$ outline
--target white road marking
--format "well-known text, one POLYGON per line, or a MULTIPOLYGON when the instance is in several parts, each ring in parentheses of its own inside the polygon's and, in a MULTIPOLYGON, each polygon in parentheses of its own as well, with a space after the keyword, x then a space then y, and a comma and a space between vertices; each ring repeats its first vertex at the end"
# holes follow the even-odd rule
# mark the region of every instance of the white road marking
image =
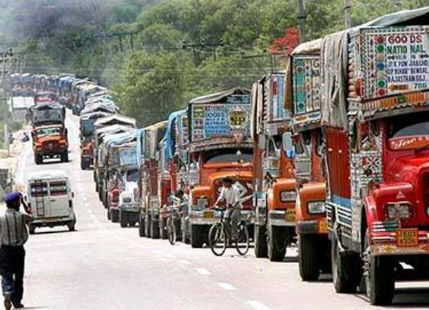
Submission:
POLYGON ((271 308, 270 308, 264 304, 256 300, 248 300, 247 302, 250 306, 256 310, 271 310, 271 308))
POLYGON ((196 270, 199 274, 204 276, 209 275, 211 275, 211 272, 208 270, 204 268, 196 268, 196 270))
POLYGON ((230 284, 226 282, 218 282, 218 284, 217 282, 218 286, 225 290, 230 291, 236 290, 236 288, 230 284))
POLYGON ((179 263, 188 265, 192 263, 191 262, 187 260, 178 260, 179 263))

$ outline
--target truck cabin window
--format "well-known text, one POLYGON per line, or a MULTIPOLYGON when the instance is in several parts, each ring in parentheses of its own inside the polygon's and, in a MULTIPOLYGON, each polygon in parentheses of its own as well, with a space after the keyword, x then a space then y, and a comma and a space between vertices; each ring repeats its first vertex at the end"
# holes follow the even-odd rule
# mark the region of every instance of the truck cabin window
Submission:
POLYGON ((232 149, 228 150, 218 150, 210 152, 205 158, 205 163, 209 164, 213 163, 236 162, 241 162, 248 163, 252 162, 253 158, 253 155, 250 150, 240 150, 240 154, 237 154, 238 149, 232 149))
POLYGON ((55 135, 59 135, 61 133, 61 129, 59 128, 41 128, 37 130, 37 136, 44 136, 55 135))
POLYGON ((132 169, 134 170, 128 170, 126 174, 126 181, 129 182, 137 182, 139 177, 139 173, 137 169, 132 169))
POLYGON ((429 113, 415 113, 415 114, 400 118, 396 117, 389 120, 387 127, 387 135, 389 139, 389 147, 393 150, 404 150, 425 148, 425 149, 429 147, 429 113))

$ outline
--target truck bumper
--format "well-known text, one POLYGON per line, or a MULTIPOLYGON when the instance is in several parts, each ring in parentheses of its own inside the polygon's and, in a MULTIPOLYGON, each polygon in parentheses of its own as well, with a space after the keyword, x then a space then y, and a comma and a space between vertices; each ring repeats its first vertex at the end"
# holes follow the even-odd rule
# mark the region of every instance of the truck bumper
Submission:
POLYGON ((268 212, 268 220, 270 225, 275 226, 295 227, 296 224, 295 219, 295 214, 293 209, 293 212, 288 209, 286 210, 272 210, 268 212))
POLYGON ((376 256, 389 255, 395 256, 406 255, 429 255, 429 230, 422 230, 411 228, 400 228, 398 222, 376 222, 372 224, 370 232, 370 237, 371 253, 376 256))
POLYGON ((302 220, 297 222, 296 226, 296 230, 297 234, 323 234, 327 236, 328 232, 327 220, 328 219, 324 218, 323 219, 307 220, 302 220))
MULTIPOLYGON (((202 211, 190 211, 188 216, 190 224, 193 225, 212 225, 217 222, 220 218, 221 216, 221 212, 216 211, 212 210, 206 210, 202 211)), ((241 220, 251 224, 254 224, 255 220, 255 215, 253 211, 249 210, 241 210, 241 220)))

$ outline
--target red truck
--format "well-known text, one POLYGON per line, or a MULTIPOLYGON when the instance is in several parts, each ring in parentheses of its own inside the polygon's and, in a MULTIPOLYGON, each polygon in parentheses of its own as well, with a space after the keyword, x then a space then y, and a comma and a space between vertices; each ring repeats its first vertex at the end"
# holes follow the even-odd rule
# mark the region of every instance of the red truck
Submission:
POLYGON ((361 26, 342 32, 325 36, 321 46, 321 120, 326 141, 326 154, 327 190, 326 203, 331 243, 333 280, 336 291, 342 293, 354 293, 361 281, 371 304, 389 304, 394 297, 395 281, 405 278, 409 280, 426 278, 429 265, 429 146, 429 70, 428 9, 403 11, 380 18, 361 26), (403 268, 404 263, 410 268, 403 268))

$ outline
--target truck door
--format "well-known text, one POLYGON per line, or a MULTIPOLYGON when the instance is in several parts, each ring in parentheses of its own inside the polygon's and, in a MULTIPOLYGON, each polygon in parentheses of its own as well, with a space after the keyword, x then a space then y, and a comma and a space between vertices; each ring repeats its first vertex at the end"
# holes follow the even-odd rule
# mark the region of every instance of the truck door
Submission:
POLYGON ((49 217, 61 217, 68 216, 70 213, 69 207, 70 209, 69 199, 68 182, 65 180, 53 180, 55 181, 50 181, 49 185, 50 191, 50 200, 49 217))
POLYGON ((48 211, 50 207, 50 203, 48 191, 48 182, 41 180, 35 180, 30 184, 31 204, 31 209, 32 215, 36 218, 42 218, 48 216, 48 211))

